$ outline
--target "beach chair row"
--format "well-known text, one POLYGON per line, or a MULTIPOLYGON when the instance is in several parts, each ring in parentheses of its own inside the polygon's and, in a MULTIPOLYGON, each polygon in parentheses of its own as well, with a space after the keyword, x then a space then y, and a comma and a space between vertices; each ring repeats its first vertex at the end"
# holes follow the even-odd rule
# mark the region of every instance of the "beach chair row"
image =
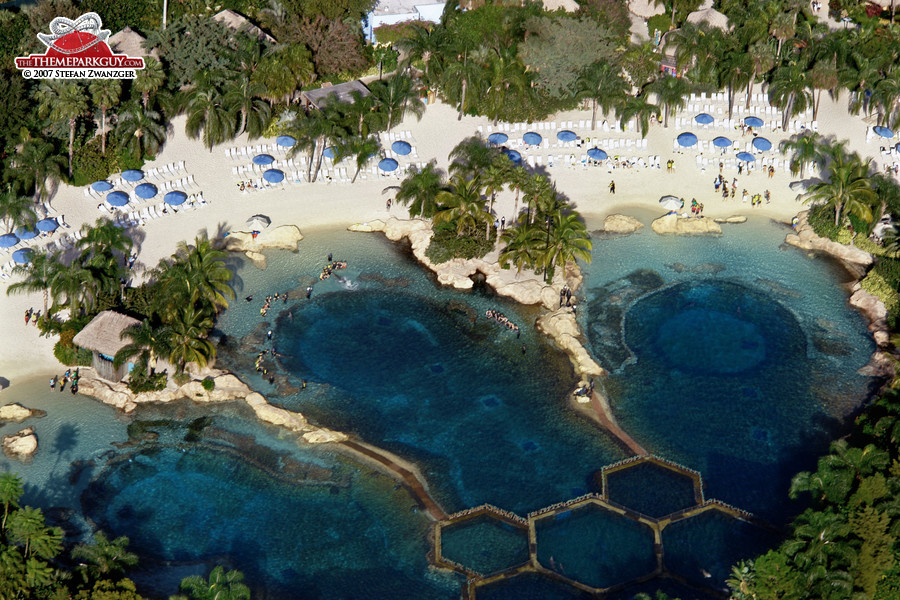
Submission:
POLYGON ((185 169, 185 161, 182 160, 158 167, 149 169, 145 171, 145 178, 149 180, 159 181, 165 179, 179 176, 185 169))
POLYGON ((186 201, 180 206, 171 206, 162 201, 157 205, 148 205, 138 210, 134 210, 127 213, 123 211, 116 215, 112 222, 121 227, 132 227, 144 225, 146 222, 169 215, 188 211, 203 207, 208 204, 201 191, 196 194, 189 195, 186 201))
POLYGON ((389 132, 382 132, 380 135, 382 143, 387 147, 394 141, 407 141, 411 143, 413 140, 412 131, 406 130, 405 131, 389 132))
POLYGON ((227 148, 224 150, 225 156, 234 160, 243 160, 250 159, 259 154, 284 154, 290 149, 275 143, 268 144, 247 145, 247 146, 227 148))

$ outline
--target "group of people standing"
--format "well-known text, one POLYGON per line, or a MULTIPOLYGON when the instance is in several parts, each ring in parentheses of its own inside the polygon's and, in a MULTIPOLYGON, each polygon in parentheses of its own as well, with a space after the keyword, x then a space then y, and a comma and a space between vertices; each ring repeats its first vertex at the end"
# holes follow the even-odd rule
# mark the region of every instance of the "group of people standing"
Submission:
POLYGON ((49 385, 51 390, 56 389, 58 384, 59 391, 63 392, 67 383, 71 380, 70 391, 73 394, 77 393, 78 389, 78 384, 80 377, 79 370, 77 367, 73 373, 70 368, 66 370, 61 380, 58 375, 50 379, 49 385))
POLYGON ((34 312, 33 308, 30 308, 25 311, 25 324, 28 325, 30 321, 35 326, 41 315, 41 310, 35 311, 34 312))

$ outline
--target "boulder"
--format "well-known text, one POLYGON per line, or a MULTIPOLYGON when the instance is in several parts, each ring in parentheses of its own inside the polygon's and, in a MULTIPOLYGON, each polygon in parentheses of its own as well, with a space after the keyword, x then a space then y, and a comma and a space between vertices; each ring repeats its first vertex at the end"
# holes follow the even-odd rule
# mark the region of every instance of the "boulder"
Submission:
POLYGON ((643 227, 643 223, 634 217, 620 214, 613 214, 605 217, 603 224, 603 230, 612 233, 631 233, 643 227))
POLYGON ((267 266, 267 261, 265 255, 259 252, 253 251, 248 251, 244 254, 250 262, 257 268, 260 270, 266 270, 267 266))
POLYGON ((787 235, 784 242, 808 251, 815 251, 824 252, 833 256, 838 259, 851 264, 867 267, 873 264, 874 260, 873 255, 853 246, 846 246, 819 236, 813 231, 812 227, 808 222, 808 211, 803 211, 796 216, 798 220, 794 232, 787 235))
POLYGON ((2 438, 2 443, 4 454, 8 457, 23 462, 28 463, 36 452, 38 448, 38 442, 33 427, 29 427, 14 434, 4 435, 2 438))
POLYGON ((721 218, 716 218, 713 220, 717 223, 721 223, 734 224, 743 223, 747 221, 747 217, 743 215, 734 215, 729 217, 721 218))
POLYGON ((651 228, 658 234, 696 235, 717 234, 722 234, 721 228, 716 222, 711 219, 703 217, 682 217, 676 214, 669 214, 652 221, 651 228))
POLYGON ((568 308, 562 308, 553 312, 542 315, 537 321, 537 329, 552 339, 555 344, 569 356, 577 375, 584 377, 600 377, 606 375, 606 371, 594 361, 580 341, 581 332, 574 315, 568 308))
POLYGON ((285 225, 261 231, 255 240, 251 232, 235 231, 231 232, 224 240, 226 250, 237 252, 259 252, 265 249, 284 249, 297 251, 297 244, 303 237, 298 227, 294 225, 285 225))
POLYGON ((317 429, 303 434, 302 437, 307 443, 314 444, 328 443, 345 441, 350 438, 344 434, 326 429, 317 429))
POLYGON ((298 432, 308 431, 310 428, 306 420, 302 414, 293 412, 270 405, 261 394, 254 392, 247 395, 244 399, 247 403, 254 411, 259 419, 264 422, 283 427, 289 431, 298 432))
POLYGON ((384 222, 380 220, 376 220, 368 222, 353 224, 348 229, 349 231, 360 232, 376 232, 384 230, 384 222))
POLYGON ((9 422, 19 423, 33 416, 42 417, 46 415, 44 411, 33 409, 29 409, 17 403, 0 406, 0 423, 9 422))

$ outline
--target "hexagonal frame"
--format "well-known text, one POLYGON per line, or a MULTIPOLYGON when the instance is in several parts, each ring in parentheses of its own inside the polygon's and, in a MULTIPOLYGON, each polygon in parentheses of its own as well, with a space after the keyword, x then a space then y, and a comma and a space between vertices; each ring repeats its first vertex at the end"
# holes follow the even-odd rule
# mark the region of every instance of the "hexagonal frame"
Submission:
POLYGON ((516 570, 528 564, 533 554, 530 542, 528 524, 526 520, 513 513, 488 504, 484 504, 476 507, 455 513, 438 522, 434 526, 433 534, 434 560, 435 564, 454 570, 476 580, 480 580, 516 570), (443 529, 448 526, 474 519, 483 516, 488 517, 522 530, 523 535, 529 540, 529 559, 522 563, 502 570, 486 574, 482 574, 450 559, 443 555, 441 541, 443 529))
POLYGON ((659 520, 675 517, 680 513, 690 511, 706 503, 704 493, 702 475, 697 471, 653 455, 637 455, 601 468, 601 480, 604 500, 615 506, 620 506, 632 512, 642 514, 637 509, 620 504, 610 499, 608 478, 610 474, 647 464, 651 464, 658 468, 669 471, 690 480, 692 484, 694 499, 694 505, 657 517, 642 515, 648 519, 659 520))

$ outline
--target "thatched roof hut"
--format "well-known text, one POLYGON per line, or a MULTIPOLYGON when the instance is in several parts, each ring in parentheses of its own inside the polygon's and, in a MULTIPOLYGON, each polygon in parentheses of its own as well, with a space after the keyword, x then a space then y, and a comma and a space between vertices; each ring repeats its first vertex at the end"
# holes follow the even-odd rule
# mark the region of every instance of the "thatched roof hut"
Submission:
POLYGON ((559 9, 563 9, 567 12, 576 12, 579 8, 579 4, 574 0, 542 0, 544 9, 548 11, 554 11, 559 9))
POLYGON ((244 30, 249 34, 255 36, 261 41, 266 41, 274 44, 276 40, 257 26, 252 24, 246 17, 232 10, 226 9, 221 11, 213 16, 214 20, 223 24, 230 29, 234 31, 239 31, 244 30))
POLYGON ((354 80, 349 82, 333 85, 329 84, 320 88, 301 92, 301 99, 305 107, 320 108, 332 101, 353 103, 353 92, 358 92, 364 96, 370 96, 370 91, 360 80, 354 80))
POLYGON ((97 374, 107 380, 118 381, 130 370, 129 365, 123 365, 114 370, 112 362, 117 352, 130 342, 121 338, 121 333, 129 327, 140 324, 139 320, 114 311, 102 311, 89 322, 73 339, 73 343, 92 352, 93 356, 92 366, 96 370, 97 374))
POLYGON ((155 48, 149 52, 144 47, 145 38, 127 26, 125 28, 111 36, 108 40, 109 47, 116 53, 122 53, 134 57, 143 57, 152 56, 158 59, 158 54, 155 48))
POLYGON ((665 7, 661 4, 657 4, 652 0, 629 0, 627 5, 630 12, 639 17, 646 19, 665 13, 665 7))

